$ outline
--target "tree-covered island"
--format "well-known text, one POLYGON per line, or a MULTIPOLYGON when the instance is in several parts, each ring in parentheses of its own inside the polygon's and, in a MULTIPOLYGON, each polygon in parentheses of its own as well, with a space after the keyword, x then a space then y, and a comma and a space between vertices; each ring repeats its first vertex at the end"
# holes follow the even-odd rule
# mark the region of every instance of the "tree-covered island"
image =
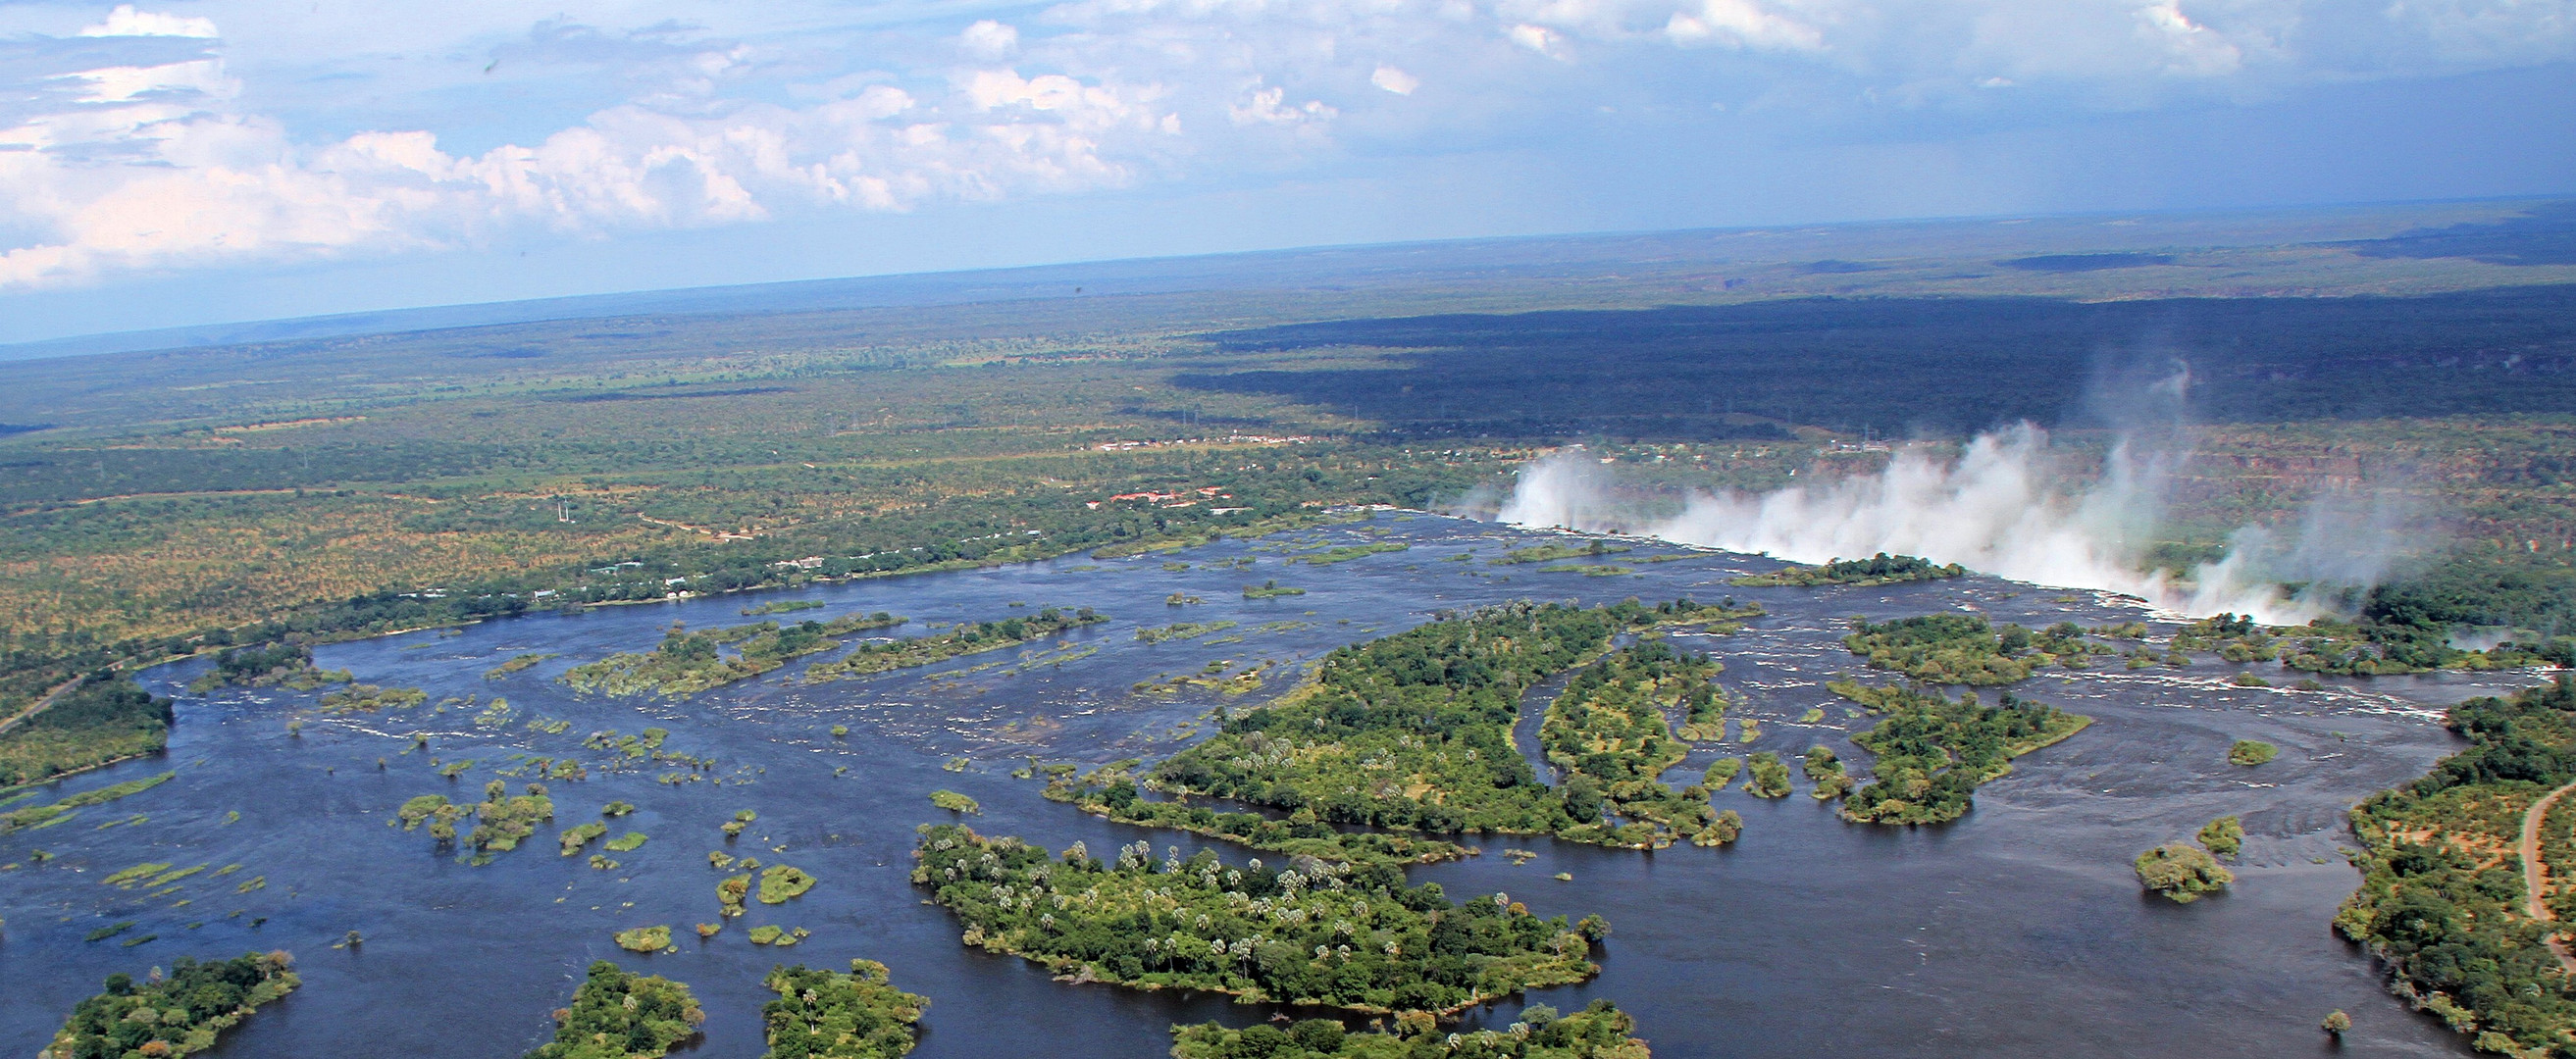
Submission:
POLYGON ((1050 606, 1033 616, 961 624, 938 634, 880 642, 864 642, 842 659, 814 664, 806 669, 804 677, 808 682, 867 675, 932 664, 965 655, 1009 648, 1109 620, 1086 606, 1069 614, 1050 606))
POLYGON ((765 674, 796 658, 831 650, 841 645, 841 638, 856 632, 895 626, 908 620, 883 612, 865 615, 850 615, 827 622, 807 621, 782 627, 774 620, 692 633, 674 627, 651 653, 619 652, 599 661, 576 666, 557 679, 576 690, 618 696, 653 695, 682 696, 765 674))
POLYGON ((1205 849, 1187 859, 1154 856, 1150 842, 1120 849, 1113 860, 1093 859, 1079 844, 1059 858, 1015 838, 986 838, 960 825, 923 825, 912 877, 963 922, 965 943, 1030 959, 1073 981, 1101 981, 1148 989, 1193 988, 1279 1002, 1336 1007, 1362 1012, 1453 1012, 1530 988, 1584 981, 1599 970, 1589 959, 1592 939, 1608 929, 1589 917, 1580 928, 1532 914, 1499 894, 1452 903, 1436 884, 1408 885, 1399 869, 1382 864, 1351 865, 1299 858, 1283 869, 1254 862, 1230 866, 1205 849))
POLYGON ((1353 1033, 1334 1020, 1304 1020, 1285 1026, 1258 1025, 1235 1031, 1216 1023, 1174 1027, 1173 1059, 1559 1059, 1652 1059, 1646 1040, 1634 1037, 1635 1021, 1607 999, 1594 1001, 1578 1013, 1561 1016, 1548 1005, 1530 1005, 1509 1028, 1448 1035, 1433 1019, 1399 1017, 1391 1030, 1353 1033))
POLYGON ((1863 587, 1960 577, 1967 570, 1958 564, 1937 564, 1919 557, 1881 552, 1868 559, 1836 559, 1817 566, 1792 565, 1769 573, 1736 577, 1729 583, 1741 587, 1813 587, 1829 585, 1863 587))
POLYGON ((1998 706, 1984 706, 1972 691, 1954 702, 1933 691, 1912 687, 1869 687, 1836 681, 1828 688, 1863 705, 1881 717, 1875 727, 1852 736, 1852 742, 1874 755, 1871 781, 1847 793, 1840 815, 1855 822, 1916 824, 1953 821, 1971 809, 1974 788, 2010 772, 2011 759, 2063 741, 2086 728, 2092 719, 2004 693, 1998 706))
POLYGON ((885 964, 856 958, 847 974, 797 965, 773 967, 762 984, 779 996, 762 1007, 766 1048, 762 1059, 898 1059, 912 1050, 919 1037, 918 1024, 930 1000, 894 987, 885 964))
POLYGON ((38 1052, 39 1059, 119 1059, 185 1056, 213 1048, 222 1032, 240 1023, 257 1009, 292 992, 300 985, 290 954, 280 951, 204 963, 184 956, 174 962, 166 977, 157 969, 141 983, 123 973, 108 977, 103 992, 81 1002, 47 1047, 38 1052))
POLYGON ((706 1015, 687 985, 664 978, 632 974, 605 960, 592 963, 570 1006, 553 1012, 558 1027, 554 1040, 526 1054, 525 1059, 658 1059, 697 1035, 706 1015))
POLYGON ((1273 703, 1227 718, 1218 733, 1153 767, 1148 782, 1159 790, 1224 797, 1296 812, 1309 811, 1322 822, 1422 831, 1589 835, 1602 824, 1598 794, 1547 787, 1515 748, 1510 735, 1521 695, 1539 681, 1602 657, 1619 634, 1683 625, 1729 634, 1760 613, 1759 607, 1708 606, 1680 600, 1653 606, 1631 602, 1599 607, 1519 603, 1466 615, 1450 615, 1412 630, 1333 650, 1306 682, 1273 703))

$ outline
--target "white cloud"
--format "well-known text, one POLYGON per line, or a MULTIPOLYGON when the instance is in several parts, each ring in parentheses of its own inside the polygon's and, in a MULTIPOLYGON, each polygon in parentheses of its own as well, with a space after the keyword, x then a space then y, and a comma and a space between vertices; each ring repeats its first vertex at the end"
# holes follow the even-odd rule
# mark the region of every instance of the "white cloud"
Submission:
POLYGON ((1524 23, 1511 25, 1505 32, 1506 37, 1513 43, 1534 52, 1554 58, 1564 58, 1558 49, 1563 37, 1556 31, 1545 27, 1524 23))
POLYGON ((989 60, 1007 57, 1018 49, 1018 32, 1015 27, 988 19, 975 22, 960 34, 960 45, 972 55, 989 60))
POLYGON ((883 0, 566 0, 562 17, 531 26, 522 6, 489 1, 404 9, 357 0, 322 11, 301 0, 197 0, 184 15, 122 7, 68 16, 46 5, 0 5, 0 30, 24 52, 0 94, 0 289, 80 282, 120 272, 483 244, 516 229, 601 234, 637 227, 742 223, 822 208, 890 210, 1323 165, 1350 139, 1380 157, 1414 144, 1524 143, 1601 104, 1685 102, 1691 111, 1790 121, 1859 107, 2129 109, 2258 95, 2272 88, 2466 72, 2576 58, 2576 0, 1244 0, 1070 0, 1012 16, 934 23, 883 0), (1751 85, 1760 105, 1716 107, 1751 85), (453 129, 421 115, 472 114, 453 129))
MULTIPOLYGON (((728 46, 681 65, 672 107, 633 103, 606 108, 526 146, 504 145, 471 155, 451 154, 427 131, 366 132, 318 145, 299 143, 277 120, 234 110, 237 88, 218 59, 68 71, 49 80, 76 86, 69 106, 0 131, 0 226, 45 234, 0 252, 0 290, 76 283, 105 274, 258 260, 472 246, 508 229, 534 227, 572 233, 758 221, 788 209, 838 206, 903 211, 928 202, 1072 192, 1131 183, 1178 130, 1178 116, 1155 107, 1161 88, 1049 73, 1025 77, 1010 69, 972 71, 931 100, 883 83, 803 108, 710 98, 748 57, 728 46)), ((1284 107, 1272 107, 1297 121, 1331 116, 1329 106, 1284 107)))
POLYGON ((1675 11, 1667 19, 1663 33, 1681 44, 1714 43, 1743 48, 1813 51, 1823 47, 1823 35, 1815 28, 1766 10, 1747 0, 1703 0, 1696 11, 1675 11))
POLYGON ((1301 104, 1285 104, 1286 90, 1280 87, 1261 87, 1256 85, 1248 94, 1245 100, 1229 109, 1229 116, 1235 125, 1263 124, 1285 126, 1305 126, 1328 122, 1339 114, 1337 109, 1316 100, 1308 100, 1301 104))
POLYGON ((2241 68, 2243 56, 2239 49, 2222 36, 2194 22, 2180 10, 2179 0, 2163 0, 2159 3, 2139 8, 2136 13, 2141 33, 2167 54, 2166 71, 2174 73, 2201 76, 2213 76, 2233 73, 2241 68))
POLYGON ((82 37, 147 37, 156 36, 213 39, 220 35, 212 18, 139 11, 129 3, 112 9, 104 23, 82 27, 76 34, 82 37))
POLYGON ((1422 83, 1420 79, 1396 67, 1380 64, 1371 74, 1370 83, 1383 90, 1402 96, 1408 96, 1418 89, 1422 83))

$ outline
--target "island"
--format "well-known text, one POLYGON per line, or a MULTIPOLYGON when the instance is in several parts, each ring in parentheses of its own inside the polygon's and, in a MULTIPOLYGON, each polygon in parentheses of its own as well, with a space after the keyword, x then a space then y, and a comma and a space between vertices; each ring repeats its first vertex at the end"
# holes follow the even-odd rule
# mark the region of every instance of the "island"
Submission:
POLYGON ((919 1039, 919 1022, 930 1000, 891 986, 889 969, 881 962, 854 958, 847 974, 795 965, 773 967, 762 984, 779 996, 761 1008, 767 1049, 762 1059, 897 1059, 911 1051, 919 1039))
POLYGON ((525 1059, 657 1059, 697 1035, 706 1015, 686 985, 665 978, 632 974, 607 961, 595 961, 590 966, 569 1007, 555 1012, 558 1029, 554 1040, 526 1054, 525 1059), (614 1051, 602 1051, 602 1042, 613 1042, 614 1051))
POLYGON ((264 1005, 288 995, 301 985, 288 952, 276 951, 215 962, 200 962, 187 956, 176 959, 165 977, 157 971, 143 983, 122 972, 106 978, 103 992, 81 1002, 37 1059, 99 1059, 128 1056, 183 1056, 213 1049, 223 1031, 234 1027, 264 1005))
POLYGON ((1055 636, 1070 630, 1109 620, 1086 606, 1068 614, 1050 606, 1032 617, 965 623, 938 634, 881 642, 863 643, 844 658, 807 667, 804 677, 808 682, 867 675, 932 664, 968 654, 999 650, 1055 636))
POLYGON ((1872 781, 1845 794, 1840 815, 1855 822, 1914 824, 1947 822, 1968 813, 1974 788, 2010 772, 2011 759, 2063 741, 2086 728, 2092 719, 2005 692, 1997 706, 1984 706, 1973 691, 1954 701, 1932 691, 1914 687, 1864 687, 1846 682, 1832 682, 1828 689, 1862 704, 1881 717, 1873 729, 1853 735, 1852 742, 1875 755, 1872 781))
POLYGON ((1599 970, 1589 959, 1593 939, 1608 930, 1589 916, 1581 928, 1531 913, 1499 894, 1452 903, 1436 885, 1409 886, 1397 867, 1300 860, 1280 869, 1256 861, 1230 866, 1205 849, 1187 859, 1155 857, 1149 841, 1119 849, 1112 860, 1093 859, 1079 843, 1059 858, 1013 837, 986 838, 958 824, 923 825, 912 878, 962 922, 964 943, 1029 959, 1071 980, 1106 982, 1146 989, 1183 988, 1231 994, 1245 998, 1380 1014, 1408 1011, 1451 1013, 1531 988, 1585 981, 1599 970))
POLYGON ((1867 587, 1959 577, 1967 570, 1958 564, 1937 564, 1919 557, 1881 552, 1866 560, 1833 560, 1819 566, 1790 566, 1765 574, 1743 576, 1732 579, 1729 584, 1741 587, 1813 587, 1829 585, 1867 587))
POLYGON ((1530 1005, 1509 1028, 1444 1035, 1435 1019, 1399 1016, 1393 1029, 1353 1033, 1337 1020, 1311 1018, 1284 1026, 1258 1025, 1235 1031, 1215 1022, 1174 1028, 1173 1059, 1410 1059, 1415 1056, 1471 1056, 1495 1059, 1652 1059, 1647 1042, 1634 1036, 1635 1020, 1604 998, 1569 1016, 1546 1005, 1530 1005))

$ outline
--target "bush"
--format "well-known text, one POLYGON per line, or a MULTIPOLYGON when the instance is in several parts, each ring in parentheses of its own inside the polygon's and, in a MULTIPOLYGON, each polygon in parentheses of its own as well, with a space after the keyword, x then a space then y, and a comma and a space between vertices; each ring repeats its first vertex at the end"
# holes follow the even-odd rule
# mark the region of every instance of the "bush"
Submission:
POLYGON ((2233 881, 2233 876, 2208 851, 2182 843, 2170 843, 2142 853, 2135 861, 2135 869, 2141 884, 2150 890, 2179 903, 2190 903, 2209 893, 2216 892, 2233 881))
POLYGON ((2201 845, 2215 856, 2233 858, 2239 854, 2245 834, 2238 816, 2227 816, 2212 820, 2201 829, 2196 836, 2201 845))

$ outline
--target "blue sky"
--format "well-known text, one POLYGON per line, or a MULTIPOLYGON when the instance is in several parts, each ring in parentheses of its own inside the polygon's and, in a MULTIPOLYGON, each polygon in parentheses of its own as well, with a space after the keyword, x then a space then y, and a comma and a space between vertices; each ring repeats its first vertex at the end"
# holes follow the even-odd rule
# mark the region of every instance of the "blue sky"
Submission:
POLYGON ((631 289, 1399 239, 2016 213, 2209 208, 2563 193, 2576 189, 2576 0, 1076 0, 1055 4, 672 0, 407 4, 174 0, 136 5, 0 2, 0 342, 200 322, 631 289))

